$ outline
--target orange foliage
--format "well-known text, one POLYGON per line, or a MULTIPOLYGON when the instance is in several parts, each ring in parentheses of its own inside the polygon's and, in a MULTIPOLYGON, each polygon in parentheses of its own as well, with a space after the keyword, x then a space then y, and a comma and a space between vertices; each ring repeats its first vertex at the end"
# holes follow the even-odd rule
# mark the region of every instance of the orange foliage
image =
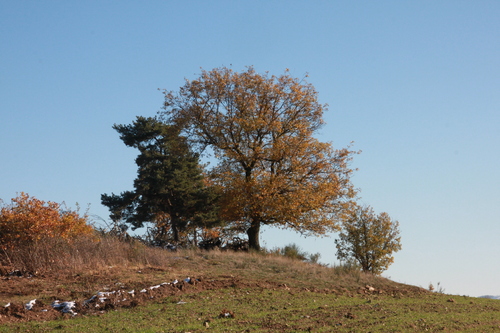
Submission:
POLYGON ((216 239, 221 237, 222 236, 222 232, 221 228, 220 228, 214 227, 216 228, 203 228, 201 229, 202 239, 206 240, 211 239, 216 239))
POLYGON ((0 248, 10 248, 17 245, 23 245, 37 242, 45 238, 59 238, 68 240, 80 235, 87 235, 93 233, 93 228, 87 224, 88 215, 80 216, 78 212, 69 210, 62 210, 60 204, 50 201, 46 202, 30 196, 22 191, 21 194, 16 198, 11 199, 12 203, 1 208, 0 213, 0 248))
POLYGON ((222 187, 221 214, 226 220, 231 221, 248 234, 250 246, 256 249, 260 247, 258 237, 262 223, 292 229, 308 234, 322 234, 340 228, 334 216, 356 195, 350 180, 352 171, 349 167, 354 152, 348 148, 336 149, 329 143, 320 142, 313 136, 323 124, 322 114, 328 107, 318 102, 317 93, 313 86, 290 76, 287 72, 280 76, 260 75, 251 67, 246 71, 239 73, 226 68, 217 68, 211 71, 203 71, 199 79, 187 82, 177 94, 166 91, 163 116, 169 124, 179 126, 192 141, 203 147, 210 146, 219 163, 209 172, 215 184, 222 187))

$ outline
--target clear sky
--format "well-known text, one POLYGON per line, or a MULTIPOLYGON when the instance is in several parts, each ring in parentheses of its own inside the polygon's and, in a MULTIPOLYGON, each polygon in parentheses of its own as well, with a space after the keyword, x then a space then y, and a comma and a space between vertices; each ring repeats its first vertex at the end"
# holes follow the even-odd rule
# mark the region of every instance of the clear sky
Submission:
MULTIPOLYGON (((43 200, 64 201, 72 208, 77 202, 84 208, 90 203, 90 213, 108 219, 107 209, 100 204, 100 194, 130 190, 136 174, 134 159, 138 152, 125 146, 111 127, 114 123, 129 124, 138 116, 154 116, 162 107, 162 94, 158 89, 178 90, 185 78, 194 79, 204 69, 227 66, 239 71, 252 64, 257 71, 280 75, 287 67, 293 76, 302 78, 308 72, 308 81, 316 87, 321 102, 330 104, 320 138, 340 148, 354 141, 354 149, 362 150, 352 164, 358 169, 353 178, 364 203, 400 222, 403 248, 395 257, 395 263, 383 275, 396 281, 424 287, 439 282, 447 293, 475 296, 487 294, 500 295, 500 238, 500 1, 290 1, 6 1, 0 1, 0 197, 7 203, 21 190, 43 200)), ((268 248, 296 243, 310 253, 320 252, 323 263, 336 263, 334 238, 303 238, 286 231, 264 230, 262 240, 268 248)))

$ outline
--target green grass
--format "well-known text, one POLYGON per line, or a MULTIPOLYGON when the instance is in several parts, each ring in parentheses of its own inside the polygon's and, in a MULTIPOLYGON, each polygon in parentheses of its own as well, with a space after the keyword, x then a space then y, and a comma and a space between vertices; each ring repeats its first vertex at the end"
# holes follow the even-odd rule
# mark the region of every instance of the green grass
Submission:
POLYGON ((52 331, 73 332, 279 332, 427 332, 494 332, 500 330, 500 306, 499 301, 458 296, 431 294, 414 297, 358 295, 352 296, 338 296, 333 294, 313 292, 303 290, 295 291, 283 289, 245 288, 228 288, 184 295, 180 297, 169 297, 141 307, 112 311, 99 316, 78 317, 48 322, 32 322, 1 327, 0 332, 47 332, 52 331), (220 318, 220 313, 229 312, 234 313, 234 318, 220 318), (206 321, 209 327, 203 326, 206 321))

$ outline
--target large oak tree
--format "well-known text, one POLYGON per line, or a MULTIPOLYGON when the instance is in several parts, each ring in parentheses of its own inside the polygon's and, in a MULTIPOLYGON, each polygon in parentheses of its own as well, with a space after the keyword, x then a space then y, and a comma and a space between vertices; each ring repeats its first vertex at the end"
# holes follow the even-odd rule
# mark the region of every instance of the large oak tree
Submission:
POLYGON ((260 249, 259 236, 261 225, 270 225, 294 229, 305 234, 319 234, 338 229, 338 223, 334 216, 355 193, 349 179, 352 170, 348 166, 353 154, 348 148, 334 149, 330 143, 320 142, 313 135, 323 124, 322 114, 327 107, 318 102, 317 93, 312 85, 290 76, 287 72, 279 76, 258 73, 251 67, 241 73, 224 67, 202 72, 198 79, 186 82, 178 92, 165 91, 164 109, 161 113, 166 123, 178 127, 191 141, 202 149, 209 147, 219 162, 211 171, 211 175, 224 190, 221 209, 226 220, 232 221, 248 234, 250 248, 260 249))

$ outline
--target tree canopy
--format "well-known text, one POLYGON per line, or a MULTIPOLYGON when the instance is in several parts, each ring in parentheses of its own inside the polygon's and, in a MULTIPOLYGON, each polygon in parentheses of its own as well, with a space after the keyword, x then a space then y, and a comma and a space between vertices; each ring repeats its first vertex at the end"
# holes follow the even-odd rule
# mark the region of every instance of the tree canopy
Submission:
POLYGON ((119 133, 120 137, 127 146, 137 148, 140 152, 136 160, 138 168, 138 175, 134 182, 135 191, 126 191, 118 195, 113 194, 109 195, 105 194, 101 196, 102 204, 108 207, 111 213, 110 218, 115 221, 122 220, 136 228, 142 227, 145 222, 152 222, 157 228, 156 233, 157 241, 168 240, 179 242, 182 238, 181 233, 192 227, 205 227, 217 222, 216 202, 216 195, 212 188, 207 187, 199 162, 199 156, 191 150, 185 138, 179 135, 179 131, 174 127, 166 125, 154 118, 139 117, 130 125, 116 125, 112 127, 119 133))
POLYGON ((261 225, 271 225, 292 229, 304 233, 319 234, 338 229, 336 214, 355 192, 350 181, 351 170, 348 166, 354 152, 348 148, 334 149, 330 143, 321 142, 313 136, 323 124, 322 114, 328 108, 317 101, 317 93, 313 86, 290 76, 287 72, 279 76, 256 73, 252 67, 240 73, 224 67, 202 72, 198 79, 186 82, 178 92, 165 91, 164 110, 160 113, 166 124, 178 128, 198 149, 211 148, 218 162, 210 171, 210 176, 223 190, 221 201, 221 213, 227 221, 231 221, 248 234, 250 247, 256 249, 260 248, 259 235, 261 225))

